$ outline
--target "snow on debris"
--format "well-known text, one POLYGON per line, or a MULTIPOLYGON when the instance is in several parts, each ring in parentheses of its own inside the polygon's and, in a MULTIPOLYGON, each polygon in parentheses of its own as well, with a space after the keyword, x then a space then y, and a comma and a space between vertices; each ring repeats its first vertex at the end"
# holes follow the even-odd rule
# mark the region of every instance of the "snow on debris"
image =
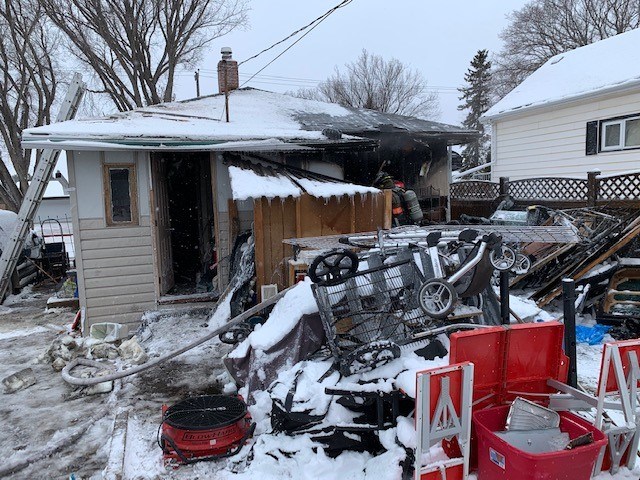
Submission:
POLYGON ((246 200, 250 198, 257 198, 261 197, 272 198, 280 197, 285 198, 289 196, 296 197, 300 197, 302 193, 300 188, 294 184, 291 180, 281 175, 273 176, 262 176, 251 170, 241 168, 233 166, 229 166, 229 172, 233 197, 234 200, 246 200))
POLYGON ((315 197, 328 198, 332 196, 338 196, 347 195, 352 196, 356 194, 377 193, 381 191, 375 188, 346 183, 336 183, 319 181, 310 179, 301 178, 296 181, 306 190, 306 192, 315 197))
POLYGON ((318 311, 318 308, 311 290, 311 280, 307 278, 300 282, 277 302, 266 323, 261 327, 252 332, 242 345, 235 351, 229 355, 233 358, 234 352, 242 354, 247 346, 260 350, 267 350, 275 345, 287 335, 301 319, 303 315, 314 313, 318 311))
POLYGON ((261 175, 249 169, 244 169, 234 166, 229 166, 229 172, 233 197, 234 200, 244 200, 263 197, 271 199, 276 198, 299 197, 305 192, 315 197, 324 198, 347 195, 352 196, 356 194, 379 193, 379 189, 348 183, 315 180, 304 178, 296 178, 297 185, 290 179, 283 175, 276 174, 272 175, 261 175))
POLYGON ((640 29, 635 29, 553 57, 549 60, 485 113, 484 118, 498 117, 502 114, 511 113, 531 107, 540 106, 610 89, 636 85, 640 86, 640 29))

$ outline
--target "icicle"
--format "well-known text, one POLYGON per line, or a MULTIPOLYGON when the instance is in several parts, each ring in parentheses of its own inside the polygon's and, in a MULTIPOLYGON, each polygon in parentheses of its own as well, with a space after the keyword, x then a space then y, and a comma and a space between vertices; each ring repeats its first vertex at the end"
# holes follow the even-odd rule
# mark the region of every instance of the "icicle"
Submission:
POLYGON ((273 197, 267 197, 267 199, 269 207, 271 207, 273 197))

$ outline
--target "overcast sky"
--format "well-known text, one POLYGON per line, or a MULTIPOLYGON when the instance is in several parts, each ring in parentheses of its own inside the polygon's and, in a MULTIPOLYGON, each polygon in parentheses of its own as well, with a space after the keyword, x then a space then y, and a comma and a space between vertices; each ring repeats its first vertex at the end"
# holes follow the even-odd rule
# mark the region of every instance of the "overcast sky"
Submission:
MULTIPOLYGON (((442 114, 438 120, 445 123, 460 124, 464 115, 457 110, 459 92, 455 89, 464 84, 463 76, 477 50, 486 48, 493 52, 499 50, 501 43, 498 34, 507 24, 506 15, 524 5, 527 0, 449 0, 445 1, 425 0, 353 0, 350 4, 334 13, 302 40, 247 85, 277 92, 294 91, 301 87, 312 87, 332 73, 334 68, 356 59, 364 48, 387 59, 394 57, 420 71, 431 86, 438 89, 442 114)), ((338 4, 340 0, 252 0, 248 29, 236 31, 211 43, 211 54, 206 55, 201 66, 201 94, 217 93, 216 67, 221 46, 231 46, 235 60, 242 61, 293 32, 338 4)), ((240 67, 241 84, 287 47, 289 43, 268 52, 240 67)), ((183 72, 179 78, 178 99, 195 97, 195 84, 192 72, 183 72)))

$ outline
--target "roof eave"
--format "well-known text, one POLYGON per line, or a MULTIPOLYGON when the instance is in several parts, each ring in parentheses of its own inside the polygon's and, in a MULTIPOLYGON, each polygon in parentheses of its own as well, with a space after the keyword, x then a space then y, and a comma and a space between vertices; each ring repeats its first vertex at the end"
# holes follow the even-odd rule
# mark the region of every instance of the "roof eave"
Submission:
POLYGON ((484 124, 492 123, 505 117, 530 114, 531 112, 542 111, 546 109, 599 97, 601 96, 622 93, 640 88, 640 78, 636 81, 632 82, 628 82, 610 87, 593 91, 540 104, 525 106, 494 114, 489 116, 484 115, 479 118, 484 124))

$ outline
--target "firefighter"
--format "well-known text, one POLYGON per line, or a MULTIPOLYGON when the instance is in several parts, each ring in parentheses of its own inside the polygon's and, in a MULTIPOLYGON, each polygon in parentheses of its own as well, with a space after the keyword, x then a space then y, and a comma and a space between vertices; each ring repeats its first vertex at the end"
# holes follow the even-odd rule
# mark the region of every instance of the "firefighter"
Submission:
POLYGON ((423 218, 423 214, 416 195, 413 190, 406 190, 403 182, 394 180, 390 175, 385 172, 380 172, 377 176, 374 182, 374 186, 381 189, 392 189, 392 208, 393 222, 395 226, 413 224, 419 224, 423 218))

